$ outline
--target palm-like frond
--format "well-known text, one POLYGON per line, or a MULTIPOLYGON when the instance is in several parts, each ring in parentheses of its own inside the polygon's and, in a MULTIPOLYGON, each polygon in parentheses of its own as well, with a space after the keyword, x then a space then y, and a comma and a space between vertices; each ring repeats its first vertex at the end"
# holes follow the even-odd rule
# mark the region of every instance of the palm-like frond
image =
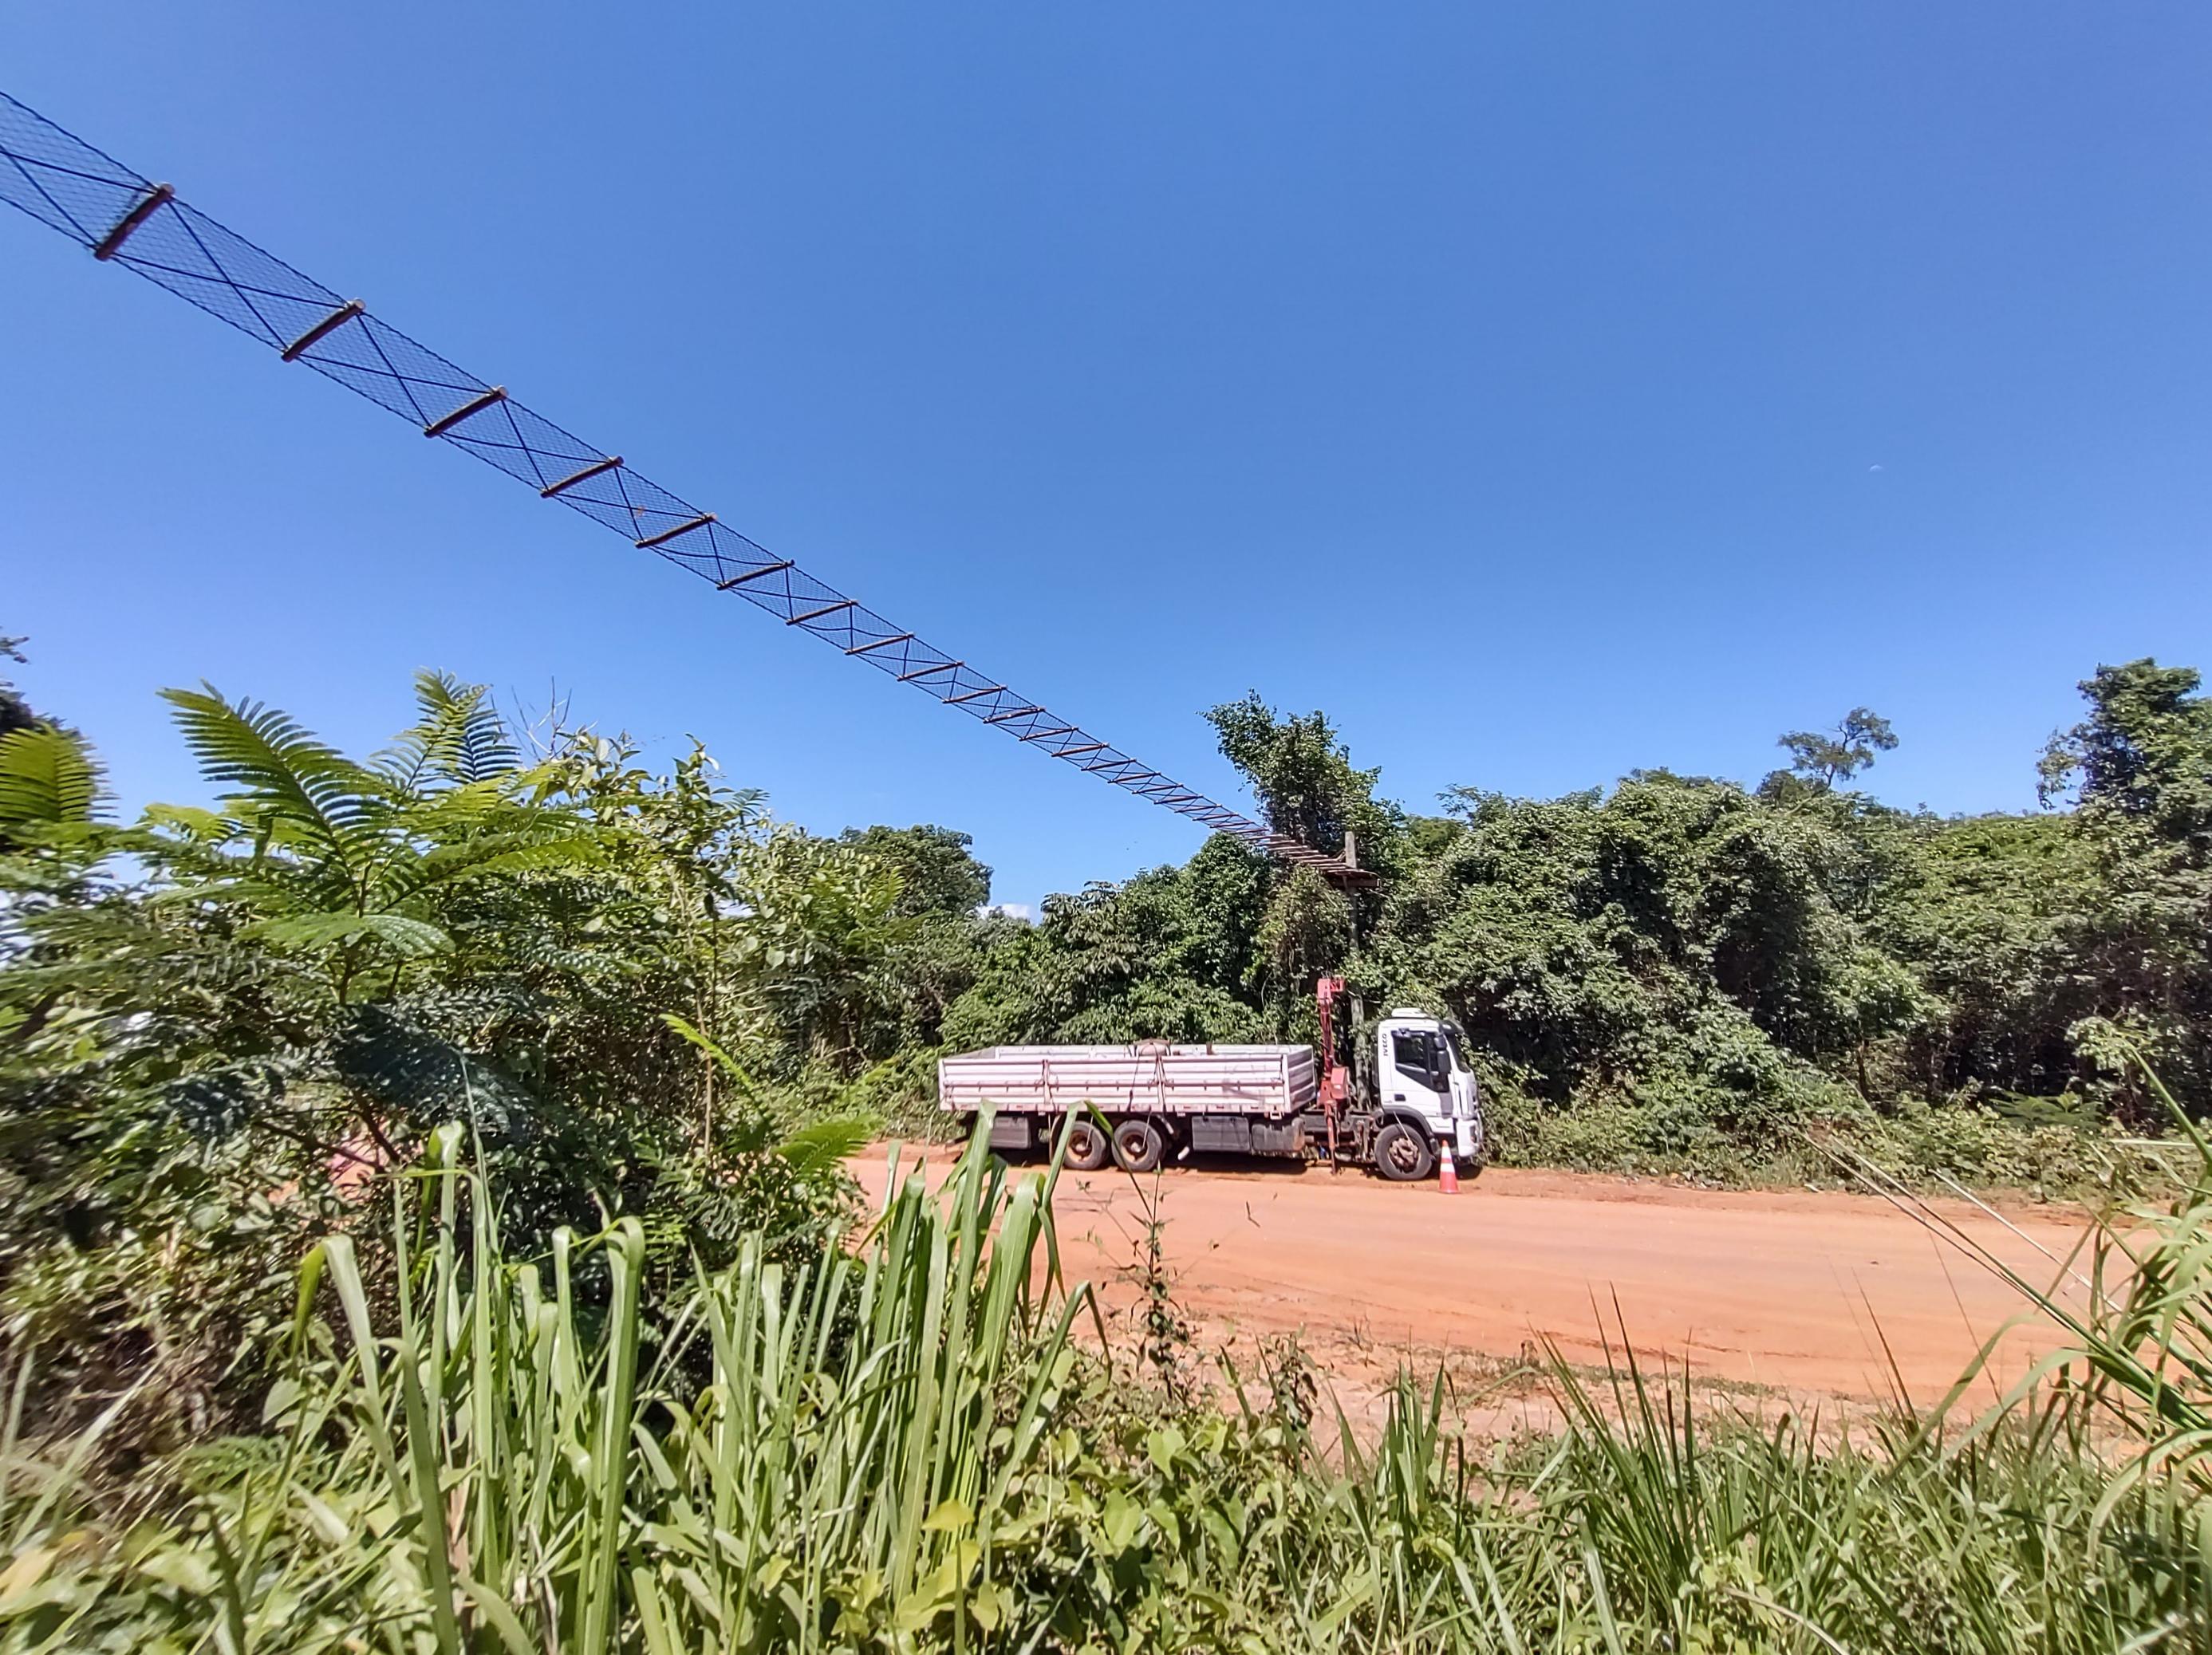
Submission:
POLYGON ((233 705, 207 684, 198 690, 167 689, 161 694, 177 710, 178 723, 206 779, 236 790, 226 797, 270 831, 313 845, 351 875, 375 848, 374 824, 388 809, 389 783, 385 778, 336 752, 281 710, 248 700, 233 705))
POLYGON ((403 959, 420 958, 448 950, 453 941, 446 931, 428 921, 394 912, 335 912, 288 914, 263 920, 248 928, 246 934, 294 946, 331 946, 365 941, 376 941, 403 959))
POLYGON ((540 773, 535 769, 403 797, 388 824, 402 837, 415 842, 441 845, 459 845, 503 835, 544 838, 574 832, 578 819, 571 813, 530 801, 537 796, 540 773))
POLYGON ((100 770, 84 745, 70 734, 52 725, 39 725, 0 735, 0 824, 59 824, 88 822, 94 818, 101 793, 100 770))
POLYGON ((520 769, 520 755, 493 702, 489 685, 470 685, 452 674, 427 669, 416 673, 415 688, 420 718, 377 760, 381 771, 410 791, 434 779, 456 786, 497 780, 520 769))
POLYGON ((331 1040, 331 1060, 343 1081, 382 1105, 422 1121, 465 1120, 482 1132, 503 1134, 519 1128, 526 1132, 548 1112, 548 1105, 535 1098, 496 1064, 385 1006, 354 1007, 342 1021, 331 1040))
POLYGON ((749 1092, 758 1092, 752 1079, 729 1052, 717 1041, 678 1014, 664 1011, 661 1021, 688 1043, 703 1053, 749 1092))
POLYGON ((604 852, 596 840, 586 834, 568 834, 550 839, 525 831, 489 834, 472 841, 438 846, 417 857, 380 888, 385 893, 411 894, 435 885, 447 885, 467 879, 579 866, 604 859, 604 852))
POLYGON ((864 1149, 875 1131, 875 1122, 865 1117, 847 1117, 822 1120, 800 1128, 786 1137, 776 1148, 800 1175, 808 1176, 838 1165, 864 1149))
POLYGON ((143 815, 146 827, 167 829, 181 840, 194 846, 218 846, 240 835, 241 825, 234 820, 204 808, 157 803, 149 806, 143 815))
MULTIPOLYGON (((163 823, 172 829, 155 841, 180 884, 152 898, 157 903, 224 900, 242 902, 266 912, 363 908, 362 876, 344 854, 333 854, 325 841, 295 821, 265 817, 258 821, 227 821, 227 829, 207 828, 196 835, 183 823, 163 823)), ((366 834, 349 850, 365 855, 366 834)))

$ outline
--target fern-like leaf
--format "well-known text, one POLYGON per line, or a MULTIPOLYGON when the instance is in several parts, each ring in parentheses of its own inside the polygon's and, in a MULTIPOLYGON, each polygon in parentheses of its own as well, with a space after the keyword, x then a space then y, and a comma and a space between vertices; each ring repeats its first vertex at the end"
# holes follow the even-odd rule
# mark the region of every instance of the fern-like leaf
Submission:
POLYGON ((95 817, 101 792, 100 770, 84 745, 72 735, 48 724, 0 735, 0 824, 52 825, 88 822, 95 817))
POLYGON ((353 876, 379 849, 373 825, 386 809, 388 785, 384 778, 340 755, 280 710, 247 700, 233 705, 204 683, 200 690, 167 689, 161 693, 175 709, 179 728, 207 779, 234 788, 227 799, 246 807, 240 814, 272 819, 272 825, 288 825, 353 876))
POLYGON ((792 1132, 776 1148, 800 1176, 808 1176, 836 1167, 865 1148, 875 1129, 875 1122, 866 1117, 845 1117, 818 1121, 792 1132))
POLYGON ((185 841, 196 846, 220 846, 238 836, 241 828, 235 821, 204 808, 157 803, 148 806, 143 815, 146 827, 168 830, 185 841))
POLYGON ((664 1011, 661 1021, 688 1043, 702 1052, 750 1093, 757 1094, 757 1088, 751 1078, 726 1050, 711 1037, 678 1014, 664 1011))
POLYGON ((410 917, 390 912, 356 913, 338 912, 287 915, 263 920, 247 928, 246 934, 293 946, 333 946, 356 941, 374 940, 403 959, 419 958, 447 951, 452 945, 451 937, 438 926, 410 917))
POLYGON ((419 857, 412 870, 416 876, 405 885, 409 892, 483 876, 588 865, 605 859, 605 851, 597 840, 582 834, 542 840, 520 834, 501 834, 472 843, 438 846, 419 857))
POLYGON ((459 787, 510 776, 520 768, 520 756, 491 698, 489 685, 470 685, 450 673, 425 669, 416 675, 415 688, 420 718, 379 761, 381 769, 411 791, 433 779, 459 787))

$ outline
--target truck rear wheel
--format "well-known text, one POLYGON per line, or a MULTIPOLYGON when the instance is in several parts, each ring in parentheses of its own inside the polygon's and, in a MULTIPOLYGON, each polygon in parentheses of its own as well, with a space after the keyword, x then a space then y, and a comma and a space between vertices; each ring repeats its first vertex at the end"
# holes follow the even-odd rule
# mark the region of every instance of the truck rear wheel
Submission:
POLYGON ((1421 1181, 1431 1176, 1436 1168, 1436 1152, 1425 1132, 1403 1120, 1393 1120, 1383 1126, 1376 1138, 1373 1153, 1374 1165, 1382 1177, 1395 1181, 1421 1181))
POLYGON ((1119 1122, 1114 1128, 1112 1138, 1115 1158, 1123 1169, 1133 1173, 1151 1172, 1159 1167, 1164 1156, 1167 1143, 1159 1128, 1148 1119, 1133 1118, 1119 1122))
POLYGON ((1095 1120, 1078 1118, 1069 1127, 1065 1165, 1078 1171, 1092 1172, 1104 1168, 1112 1155, 1112 1145, 1108 1132, 1095 1120))

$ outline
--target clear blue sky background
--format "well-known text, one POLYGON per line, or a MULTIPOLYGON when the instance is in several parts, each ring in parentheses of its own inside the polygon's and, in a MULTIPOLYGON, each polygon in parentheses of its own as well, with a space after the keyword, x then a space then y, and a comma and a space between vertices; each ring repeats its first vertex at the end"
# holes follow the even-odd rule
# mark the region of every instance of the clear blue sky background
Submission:
MULTIPOLYGON (((1327 707, 1388 792, 1419 809, 1452 783, 1551 795, 1652 765, 1754 779, 1775 761, 1774 735, 1870 703, 1904 737, 1872 777, 1881 797, 1951 812, 2030 804, 2034 754, 2097 663, 2143 655, 2212 665, 2211 12, 2201 5, 981 5, 71 4, 0 15, 0 85, 443 352, 881 609, 1190 783, 1234 794, 1197 710, 1253 687, 1288 708, 1327 707)), ((409 673, 437 664, 672 745, 692 732, 808 827, 935 820, 971 830, 1010 901, 1188 854, 1199 831, 934 707, 640 553, 10 213, 0 229, 0 630, 33 634, 33 695, 97 738, 126 802, 201 795, 154 694, 198 677, 289 706, 337 741, 367 749, 404 720, 409 673)))

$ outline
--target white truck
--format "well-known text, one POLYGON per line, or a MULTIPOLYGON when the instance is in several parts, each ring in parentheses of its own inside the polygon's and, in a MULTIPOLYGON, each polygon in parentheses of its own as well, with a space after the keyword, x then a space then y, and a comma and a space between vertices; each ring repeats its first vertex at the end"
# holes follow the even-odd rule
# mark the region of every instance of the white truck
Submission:
POLYGON ((940 1107, 968 1118, 992 1109, 992 1146, 1011 1155, 1049 1150, 1068 1121, 1067 1164, 1093 1171, 1113 1161, 1130 1171, 1152 1171, 1170 1158, 1208 1152, 1327 1159, 1370 1165, 1384 1178, 1409 1182, 1432 1176, 1443 1155, 1471 1169, 1484 1154, 1484 1126, 1478 1090, 1458 1026, 1413 1009, 1400 1009, 1373 1024, 1353 1053, 1339 1049, 1333 1014, 1344 985, 1332 978, 1321 985, 1322 1052, 1353 1062, 1327 1061, 1304 1046, 1183 1045, 1153 1040, 1130 1046, 1000 1046, 942 1058, 938 1070, 940 1107))

